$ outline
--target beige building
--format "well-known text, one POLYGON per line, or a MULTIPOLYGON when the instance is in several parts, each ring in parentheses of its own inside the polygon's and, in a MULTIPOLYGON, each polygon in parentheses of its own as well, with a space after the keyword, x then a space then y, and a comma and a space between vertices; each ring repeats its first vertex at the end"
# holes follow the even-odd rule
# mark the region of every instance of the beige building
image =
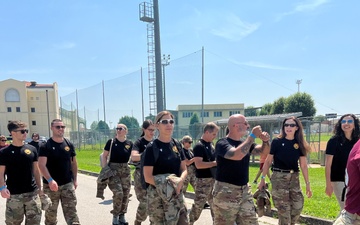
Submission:
POLYGON ((58 87, 56 82, 52 84, 37 84, 36 82, 20 81, 12 79, 8 79, 6 80, 0 81, 0 105, 0 133, 8 136, 9 134, 7 129, 7 125, 10 120, 20 120, 26 122, 28 125, 29 132, 28 137, 31 137, 31 133, 36 132, 42 136, 51 137, 50 124, 52 120, 59 117, 58 87))

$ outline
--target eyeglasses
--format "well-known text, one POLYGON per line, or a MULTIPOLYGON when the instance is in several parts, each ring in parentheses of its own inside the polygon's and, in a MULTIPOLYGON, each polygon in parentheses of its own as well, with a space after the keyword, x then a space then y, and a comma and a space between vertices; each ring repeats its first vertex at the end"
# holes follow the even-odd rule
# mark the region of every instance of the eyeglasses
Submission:
POLYGON ((28 133, 28 129, 24 129, 20 130, 14 130, 14 132, 21 132, 21 134, 23 134, 28 133))
POLYGON ((194 142, 192 141, 188 141, 189 144, 192 144, 194 142))
POLYGON ((57 129, 65 129, 67 127, 65 126, 61 126, 57 125, 59 126, 52 126, 55 127, 57 129))
POLYGON ((127 129, 123 127, 118 127, 120 128, 116 128, 116 130, 120 131, 125 130, 127 129))
POLYGON ((153 132, 156 130, 154 129, 147 129, 148 131, 153 132))
POLYGON ((351 119, 349 120, 343 120, 342 119, 341 124, 349 123, 347 124, 351 124, 355 121, 351 119))
POLYGON ((293 127, 291 128, 298 126, 295 124, 286 124, 285 122, 284 127, 290 127, 288 126, 293 127))
POLYGON ((165 119, 161 120, 157 123, 161 124, 160 123, 164 125, 165 125, 169 124, 167 123, 174 124, 174 120, 172 119, 165 119))
POLYGON ((1 140, 1 142, 6 142, 6 140, 1 140))

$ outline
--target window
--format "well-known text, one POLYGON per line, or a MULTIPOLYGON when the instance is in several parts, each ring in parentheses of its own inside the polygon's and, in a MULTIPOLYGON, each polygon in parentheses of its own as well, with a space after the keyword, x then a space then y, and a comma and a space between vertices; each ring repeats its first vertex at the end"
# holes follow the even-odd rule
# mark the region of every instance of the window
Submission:
POLYGON ((12 112, 12 111, 11 107, 7 107, 7 112, 12 112))
MULTIPOLYGON (((209 117, 209 112, 204 112, 203 117, 209 117)), ((202 115, 202 113, 199 114, 202 115)))
POLYGON ((183 118, 189 118, 194 114, 192 112, 183 112, 183 118))
POLYGON ((16 89, 12 88, 10 89, 8 89, 5 93, 5 101, 8 102, 20 102, 20 97, 19 93, 16 89))
POLYGON ((36 126, 36 121, 32 121, 32 125, 35 126, 36 126))
POLYGON ((229 116, 236 114, 240 114, 240 111, 234 110, 236 111, 229 111, 229 116))
POLYGON ((33 113, 35 113, 35 108, 33 106, 31 109, 32 114, 33 113))
POLYGON ((21 112, 20 107, 16 107, 16 112, 21 112))
POLYGON ((215 111, 214 113, 214 117, 222 117, 222 112, 220 111, 215 111))

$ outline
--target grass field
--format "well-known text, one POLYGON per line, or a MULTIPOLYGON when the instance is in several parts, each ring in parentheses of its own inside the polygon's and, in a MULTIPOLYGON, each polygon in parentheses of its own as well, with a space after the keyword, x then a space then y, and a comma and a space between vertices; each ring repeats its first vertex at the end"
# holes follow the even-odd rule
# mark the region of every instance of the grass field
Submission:
MULTIPOLYGON (((304 208, 301 214, 313 216, 320 218, 330 219, 334 220, 339 212, 339 208, 337 204, 336 198, 333 196, 330 198, 326 196, 325 191, 325 170, 323 166, 319 168, 309 168, 309 176, 311 184, 311 188, 313 193, 313 197, 309 199, 305 196, 304 208)), ((97 150, 82 150, 77 152, 77 158, 79 169, 94 172, 100 172, 99 159, 99 154, 103 151, 97 150)), ((256 191, 257 185, 251 184, 257 174, 259 168, 259 164, 255 163, 250 166, 249 170, 250 178, 249 182, 252 187, 253 194, 256 191)), ((302 175, 300 177, 301 185, 303 188, 303 193, 305 193, 305 186, 302 175)), ((188 191, 193 191, 192 187, 189 185, 188 191)), ((271 185, 270 188, 271 191, 271 185)))

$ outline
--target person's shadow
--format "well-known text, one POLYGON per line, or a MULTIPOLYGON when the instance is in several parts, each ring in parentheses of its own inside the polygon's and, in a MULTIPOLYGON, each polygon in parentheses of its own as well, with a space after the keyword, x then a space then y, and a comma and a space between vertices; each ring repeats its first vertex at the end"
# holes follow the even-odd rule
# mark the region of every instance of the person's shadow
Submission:
POLYGON ((107 200, 105 200, 99 203, 100 204, 104 205, 108 205, 112 204, 113 200, 111 199, 107 200))

